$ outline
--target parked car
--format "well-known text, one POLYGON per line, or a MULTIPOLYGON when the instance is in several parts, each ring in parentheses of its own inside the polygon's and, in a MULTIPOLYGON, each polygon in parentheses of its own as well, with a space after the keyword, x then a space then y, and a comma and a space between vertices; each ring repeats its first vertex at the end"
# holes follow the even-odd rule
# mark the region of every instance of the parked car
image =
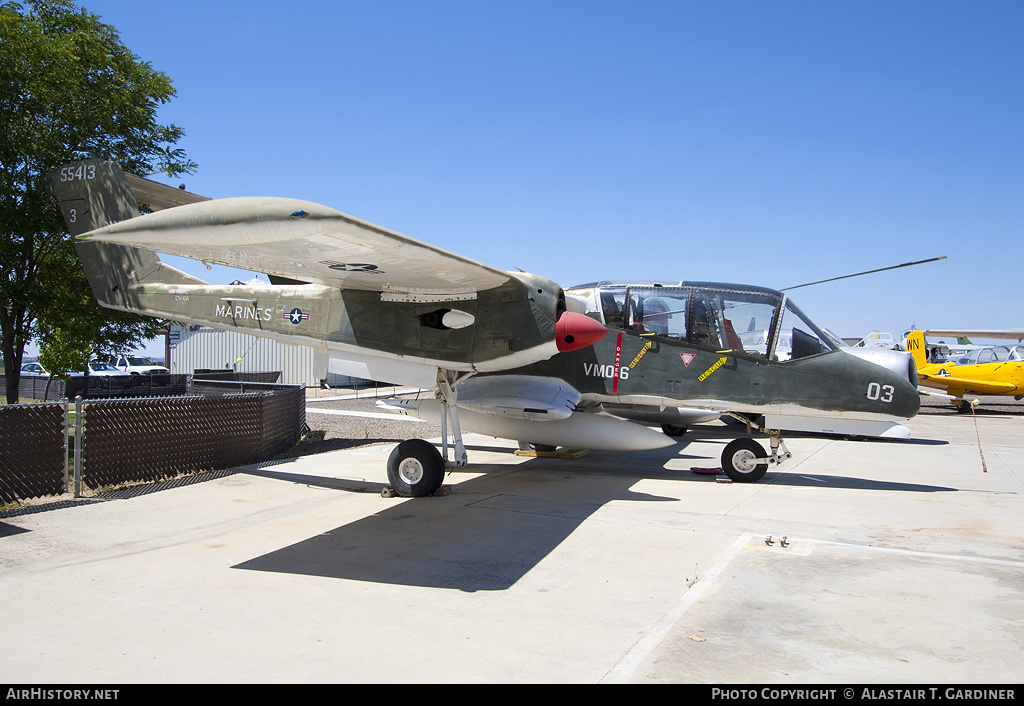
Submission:
MULTIPOLYGON (((129 374, 121 370, 107 362, 101 361, 92 361, 88 363, 90 376, 125 376, 129 374)), ((70 373, 74 377, 80 377, 85 374, 82 371, 70 373)))
POLYGON ((163 366, 155 364, 151 359, 141 356, 118 356, 111 359, 110 363, 117 369, 132 375, 169 374, 169 369, 163 366))
POLYGON ((49 377, 49 373, 38 363, 32 362, 21 365, 20 374, 23 377, 49 377))

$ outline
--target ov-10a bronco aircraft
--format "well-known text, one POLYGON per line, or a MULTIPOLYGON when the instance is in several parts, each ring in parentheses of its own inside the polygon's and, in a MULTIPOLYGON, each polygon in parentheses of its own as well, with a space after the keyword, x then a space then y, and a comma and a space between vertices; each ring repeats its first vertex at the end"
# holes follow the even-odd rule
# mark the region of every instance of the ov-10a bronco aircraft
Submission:
POLYGON ((466 466, 462 430, 543 445, 630 450, 657 448, 674 443, 670 437, 619 417, 677 426, 690 415, 732 414, 747 424, 747 436, 728 443, 721 458, 725 472, 736 481, 758 481, 770 466, 792 456, 781 439, 783 430, 902 437, 909 433, 899 422, 915 415, 920 405, 914 361, 904 353, 866 349, 853 354, 806 317, 782 292, 756 287, 685 282, 637 283, 599 282, 567 290, 538 275, 498 270, 317 204, 285 198, 229 198, 182 205, 141 216, 124 174, 116 163, 90 159, 57 170, 50 178, 96 298, 103 306, 313 346, 319 377, 329 371, 435 390, 435 400, 394 402, 406 412, 441 421, 443 454, 421 438, 399 443, 388 461, 388 478, 398 496, 428 496, 441 486, 446 468, 466 466), (158 252, 267 273, 273 286, 212 285, 160 262, 158 252), (770 453, 750 437, 754 429, 770 437, 770 453), (751 422, 763 414, 763 427, 751 422))

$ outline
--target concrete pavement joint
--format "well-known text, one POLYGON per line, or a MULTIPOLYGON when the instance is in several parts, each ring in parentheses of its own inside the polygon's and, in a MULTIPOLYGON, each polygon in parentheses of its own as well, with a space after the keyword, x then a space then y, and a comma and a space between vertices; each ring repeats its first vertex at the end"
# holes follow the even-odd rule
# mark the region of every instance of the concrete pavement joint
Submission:
POLYGON ((752 534, 742 534, 709 570, 706 574, 688 589, 667 614, 642 638, 632 648, 608 673, 601 681, 608 683, 627 683, 647 657, 692 605, 698 601, 718 578, 721 573, 753 538, 752 534))

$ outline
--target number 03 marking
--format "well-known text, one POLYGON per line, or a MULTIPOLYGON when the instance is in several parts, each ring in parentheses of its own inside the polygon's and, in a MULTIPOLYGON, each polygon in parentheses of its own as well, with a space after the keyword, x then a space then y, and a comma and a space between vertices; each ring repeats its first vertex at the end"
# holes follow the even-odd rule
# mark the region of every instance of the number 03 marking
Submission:
POLYGON ((885 403, 891 403, 894 397, 894 387, 890 385, 883 386, 876 382, 873 382, 868 384, 867 393, 867 398, 871 400, 879 400, 885 403))

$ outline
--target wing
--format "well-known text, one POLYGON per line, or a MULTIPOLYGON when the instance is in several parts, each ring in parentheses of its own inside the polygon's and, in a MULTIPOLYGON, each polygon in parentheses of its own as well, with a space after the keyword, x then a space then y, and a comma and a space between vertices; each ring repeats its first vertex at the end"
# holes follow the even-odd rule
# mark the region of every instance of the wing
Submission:
POLYGON ((948 375, 919 374, 919 379, 922 384, 931 387, 935 387, 949 391, 956 391, 962 394, 962 391, 970 391, 977 394, 1000 395, 1005 395, 1016 391, 1018 386, 1016 384, 972 379, 948 375))
MULTIPOLYGON (((548 279, 522 272, 507 273, 315 203, 286 198, 254 197, 198 201, 140 216, 122 169, 114 162, 87 160, 60 168, 50 175, 49 186, 57 197, 96 299, 102 306, 168 319, 235 330, 317 348, 318 369, 325 370, 334 358, 351 357, 357 366, 369 357, 386 360, 391 374, 435 381, 437 369, 466 372, 507 370, 591 345, 607 333, 604 325, 585 315, 565 310, 563 289, 548 279), (274 286, 209 284, 160 262, 155 253, 164 253, 266 273, 282 279, 274 286)), ((193 198, 169 198, 156 194, 169 203, 193 198)))
POLYGON ((1019 341, 1024 340, 1024 329, 986 330, 954 330, 946 329, 944 330, 928 330, 924 331, 924 336, 943 336, 970 337, 988 339, 1015 339, 1019 341))
POLYGON ((510 278, 507 273, 321 205, 294 199, 270 197, 240 197, 189 204, 108 225, 80 236, 84 240, 99 241, 131 246, 343 289, 428 294, 466 294, 500 286, 510 278))

